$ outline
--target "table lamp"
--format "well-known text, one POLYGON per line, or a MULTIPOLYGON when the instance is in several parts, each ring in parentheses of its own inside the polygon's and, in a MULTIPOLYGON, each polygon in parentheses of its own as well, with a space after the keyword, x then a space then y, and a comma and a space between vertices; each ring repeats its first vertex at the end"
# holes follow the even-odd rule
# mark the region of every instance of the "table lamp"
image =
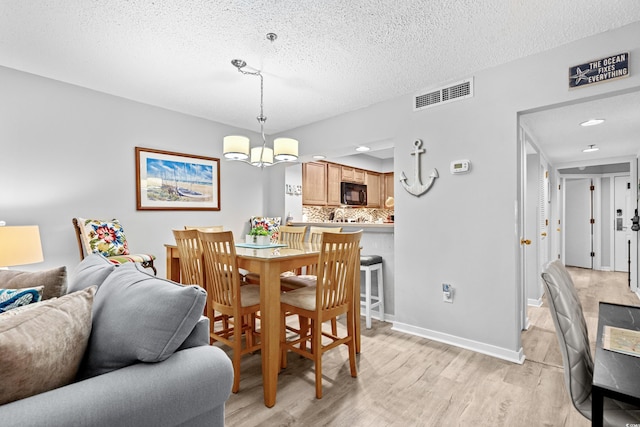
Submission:
POLYGON ((39 226, 2 226, 0 229, 0 267, 7 267, 35 263, 43 261, 43 256, 39 230, 39 226))

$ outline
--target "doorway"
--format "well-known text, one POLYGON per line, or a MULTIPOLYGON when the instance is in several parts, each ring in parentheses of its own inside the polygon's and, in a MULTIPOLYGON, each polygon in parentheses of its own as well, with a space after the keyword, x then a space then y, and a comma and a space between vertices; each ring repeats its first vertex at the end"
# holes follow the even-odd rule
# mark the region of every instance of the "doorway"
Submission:
POLYGON ((615 272, 629 272, 630 254, 630 243, 632 238, 631 223, 631 219, 633 215, 633 211, 631 201, 631 184, 630 177, 614 177, 614 255, 613 253, 614 260, 613 264, 615 272))
POLYGON ((566 266, 570 266, 593 269, 593 258, 595 255, 593 244, 594 239, 593 198, 593 194, 594 188, 592 179, 583 178, 581 179, 566 179, 564 186, 564 221, 565 227, 564 240, 566 243, 564 249, 564 258, 566 266))
MULTIPOLYGON (((604 172, 610 174, 593 180, 605 186, 600 195, 604 200, 593 199, 596 210, 601 202, 599 222, 594 225, 598 229, 590 230, 589 219, 583 227, 587 230, 581 243, 573 242, 571 227, 565 220, 567 214, 572 217, 571 207, 566 205, 565 192, 567 181, 559 171, 574 170, 569 187, 586 183, 588 189, 592 176, 590 168, 600 168, 603 164, 616 163, 624 164, 631 182, 635 183, 638 179, 638 156, 637 147, 631 147, 620 139, 622 134, 628 141, 640 132, 640 128, 634 128, 630 116, 632 111, 635 117, 636 126, 640 126, 636 118, 640 111, 640 87, 629 90, 586 98, 520 112, 518 118, 519 191, 518 196, 517 229, 519 244, 518 285, 519 319, 524 330, 528 325, 527 307, 534 306, 528 297, 527 290, 538 285, 534 280, 541 280, 531 272, 542 268, 547 260, 560 259, 564 262, 592 268, 604 267, 614 271, 615 247, 613 202, 614 198, 614 173, 620 175, 620 171, 604 172), (541 204, 539 213, 533 214, 528 209, 527 195, 539 191, 527 183, 527 167, 528 145, 534 146, 542 161, 547 163, 550 175, 548 195, 544 197, 548 204, 541 204), (585 130, 578 124, 601 114, 609 118, 608 134, 600 129, 597 142, 607 148, 596 153, 582 154, 583 149, 592 142, 590 135, 594 129, 585 130), (541 223, 536 228, 538 233, 533 235, 531 221, 536 221, 545 215, 541 213, 543 205, 549 210, 546 241, 540 243, 540 249, 549 250, 546 254, 540 250, 533 250, 524 242, 538 240, 544 232, 541 223), (586 247, 582 261, 566 260, 567 244, 586 247), (598 256, 611 260, 611 264, 603 261, 601 266, 598 256)), ((631 272, 630 276, 631 290, 637 291, 638 275, 638 233, 631 233, 631 272)), ((637 207, 636 188, 633 184, 630 190, 631 209, 637 207)), ((589 195, 578 211, 590 213, 592 203, 589 195)), ((629 241, 626 230, 622 230, 618 251, 622 251, 625 237, 629 241)), ((623 217, 628 217, 626 227, 630 230, 630 216, 623 211, 623 217)))

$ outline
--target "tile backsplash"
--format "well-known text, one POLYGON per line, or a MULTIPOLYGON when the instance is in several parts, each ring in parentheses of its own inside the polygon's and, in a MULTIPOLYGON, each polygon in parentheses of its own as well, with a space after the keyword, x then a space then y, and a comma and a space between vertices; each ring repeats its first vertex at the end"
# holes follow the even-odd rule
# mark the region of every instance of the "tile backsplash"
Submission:
POLYGON ((394 209, 370 208, 345 208, 325 207, 303 206, 303 220, 307 222, 324 222, 328 221, 332 212, 338 219, 342 219, 344 215, 344 220, 355 220, 359 222, 372 223, 379 223, 387 220, 389 216, 394 214, 394 209))

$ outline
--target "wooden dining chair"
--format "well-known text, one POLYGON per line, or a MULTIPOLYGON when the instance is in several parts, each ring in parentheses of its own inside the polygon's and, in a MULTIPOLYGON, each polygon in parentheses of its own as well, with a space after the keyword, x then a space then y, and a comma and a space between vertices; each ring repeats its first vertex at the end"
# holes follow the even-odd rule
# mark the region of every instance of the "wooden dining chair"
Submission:
MULTIPOLYGON (((179 254, 180 272, 181 277, 180 280, 182 284, 192 284, 200 286, 209 292, 204 270, 204 263, 202 247, 199 241, 198 230, 194 229, 188 230, 172 230, 174 235, 179 254)), ((211 303, 207 302, 205 306, 205 315, 210 321, 210 340, 213 340, 212 336, 215 326, 215 322, 219 321, 223 323, 223 328, 228 325, 228 316, 224 315, 220 315, 216 316, 211 303)))
MULTIPOLYGON (((303 244, 307 226, 279 226, 278 243, 285 243, 289 245, 303 244)), ((260 285, 260 274, 253 272, 248 272, 244 277, 246 283, 260 285)), ((281 273, 281 278, 290 276, 294 276, 301 271, 288 271, 281 273)))
MULTIPOLYGON (((281 291, 286 292, 307 287, 315 287, 317 279, 317 264, 304 266, 304 274, 287 275, 281 276, 281 291)), ((309 243, 320 245, 323 233, 327 232, 334 233, 338 233, 342 232, 342 227, 323 227, 311 226, 309 230, 309 243)), ((337 319, 333 318, 331 321, 333 335, 337 334, 337 319)), ((304 319, 299 319, 301 323, 304 319)))
POLYGON ((226 328, 217 329, 212 332, 212 338, 225 344, 232 348, 232 362, 234 370, 234 381, 232 392, 236 393, 239 389, 240 379, 240 364, 241 356, 248 353, 252 353, 260 349, 259 334, 256 330, 256 315, 260 308, 260 287, 255 285, 247 285, 241 286, 233 235, 232 231, 214 232, 207 232, 197 231, 204 256, 204 267, 208 285, 208 295, 207 303, 211 304, 213 310, 229 317, 229 322, 226 328))
POLYGON ((303 243, 307 227, 305 226, 286 226, 280 226, 278 237, 278 243, 303 243))
POLYGON ((197 230, 207 232, 216 232, 223 231, 224 229, 222 225, 206 226, 189 226, 185 225, 184 228, 186 230, 197 230))
POLYGON ((311 243, 321 243, 322 236, 323 232, 338 233, 342 232, 342 227, 327 227, 311 226, 309 229, 309 237, 308 241, 311 243))
MULTIPOLYGON (((305 266, 304 268, 304 274, 288 275, 281 277, 281 287, 284 291, 288 291, 310 286, 315 286, 316 282, 316 270, 317 264, 305 266)), ((323 233, 327 232, 334 233, 338 233, 342 232, 342 227, 323 227, 311 226, 309 232, 309 242, 313 244, 320 244, 323 233)))
POLYGON ((354 310, 355 275, 359 270, 359 248, 362 231, 351 233, 323 233, 318 264, 316 287, 306 287, 281 294, 281 367, 286 368, 288 351, 294 352, 314 361, 315 369, 316 397, 322 399, 322 354, 343 344, 348 346, 351 377, 357 377, 355 339, 356 330, 354 310), (333 319, 345 314, 347 321, 346 336, 340 336, 336 333, 323 331, 323 322, 333 319), (310 319, 311 324, 308 328, 306 322, 302 322, 296 337, 287 340, 287 329, 286 319, 289 314, 296 314, 300 317, 310 319), (310 349, 304 344, 310 343, 310 349))

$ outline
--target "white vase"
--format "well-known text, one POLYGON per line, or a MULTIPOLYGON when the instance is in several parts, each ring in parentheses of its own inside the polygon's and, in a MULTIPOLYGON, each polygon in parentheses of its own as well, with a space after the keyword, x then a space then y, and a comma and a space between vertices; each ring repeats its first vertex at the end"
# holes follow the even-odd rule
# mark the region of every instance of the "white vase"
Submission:
POLYGON ((258 236, 246 235, 245 238, 245 243, 249 244, 262 245, 269 245, 270 243, 270 236, 258 236))

